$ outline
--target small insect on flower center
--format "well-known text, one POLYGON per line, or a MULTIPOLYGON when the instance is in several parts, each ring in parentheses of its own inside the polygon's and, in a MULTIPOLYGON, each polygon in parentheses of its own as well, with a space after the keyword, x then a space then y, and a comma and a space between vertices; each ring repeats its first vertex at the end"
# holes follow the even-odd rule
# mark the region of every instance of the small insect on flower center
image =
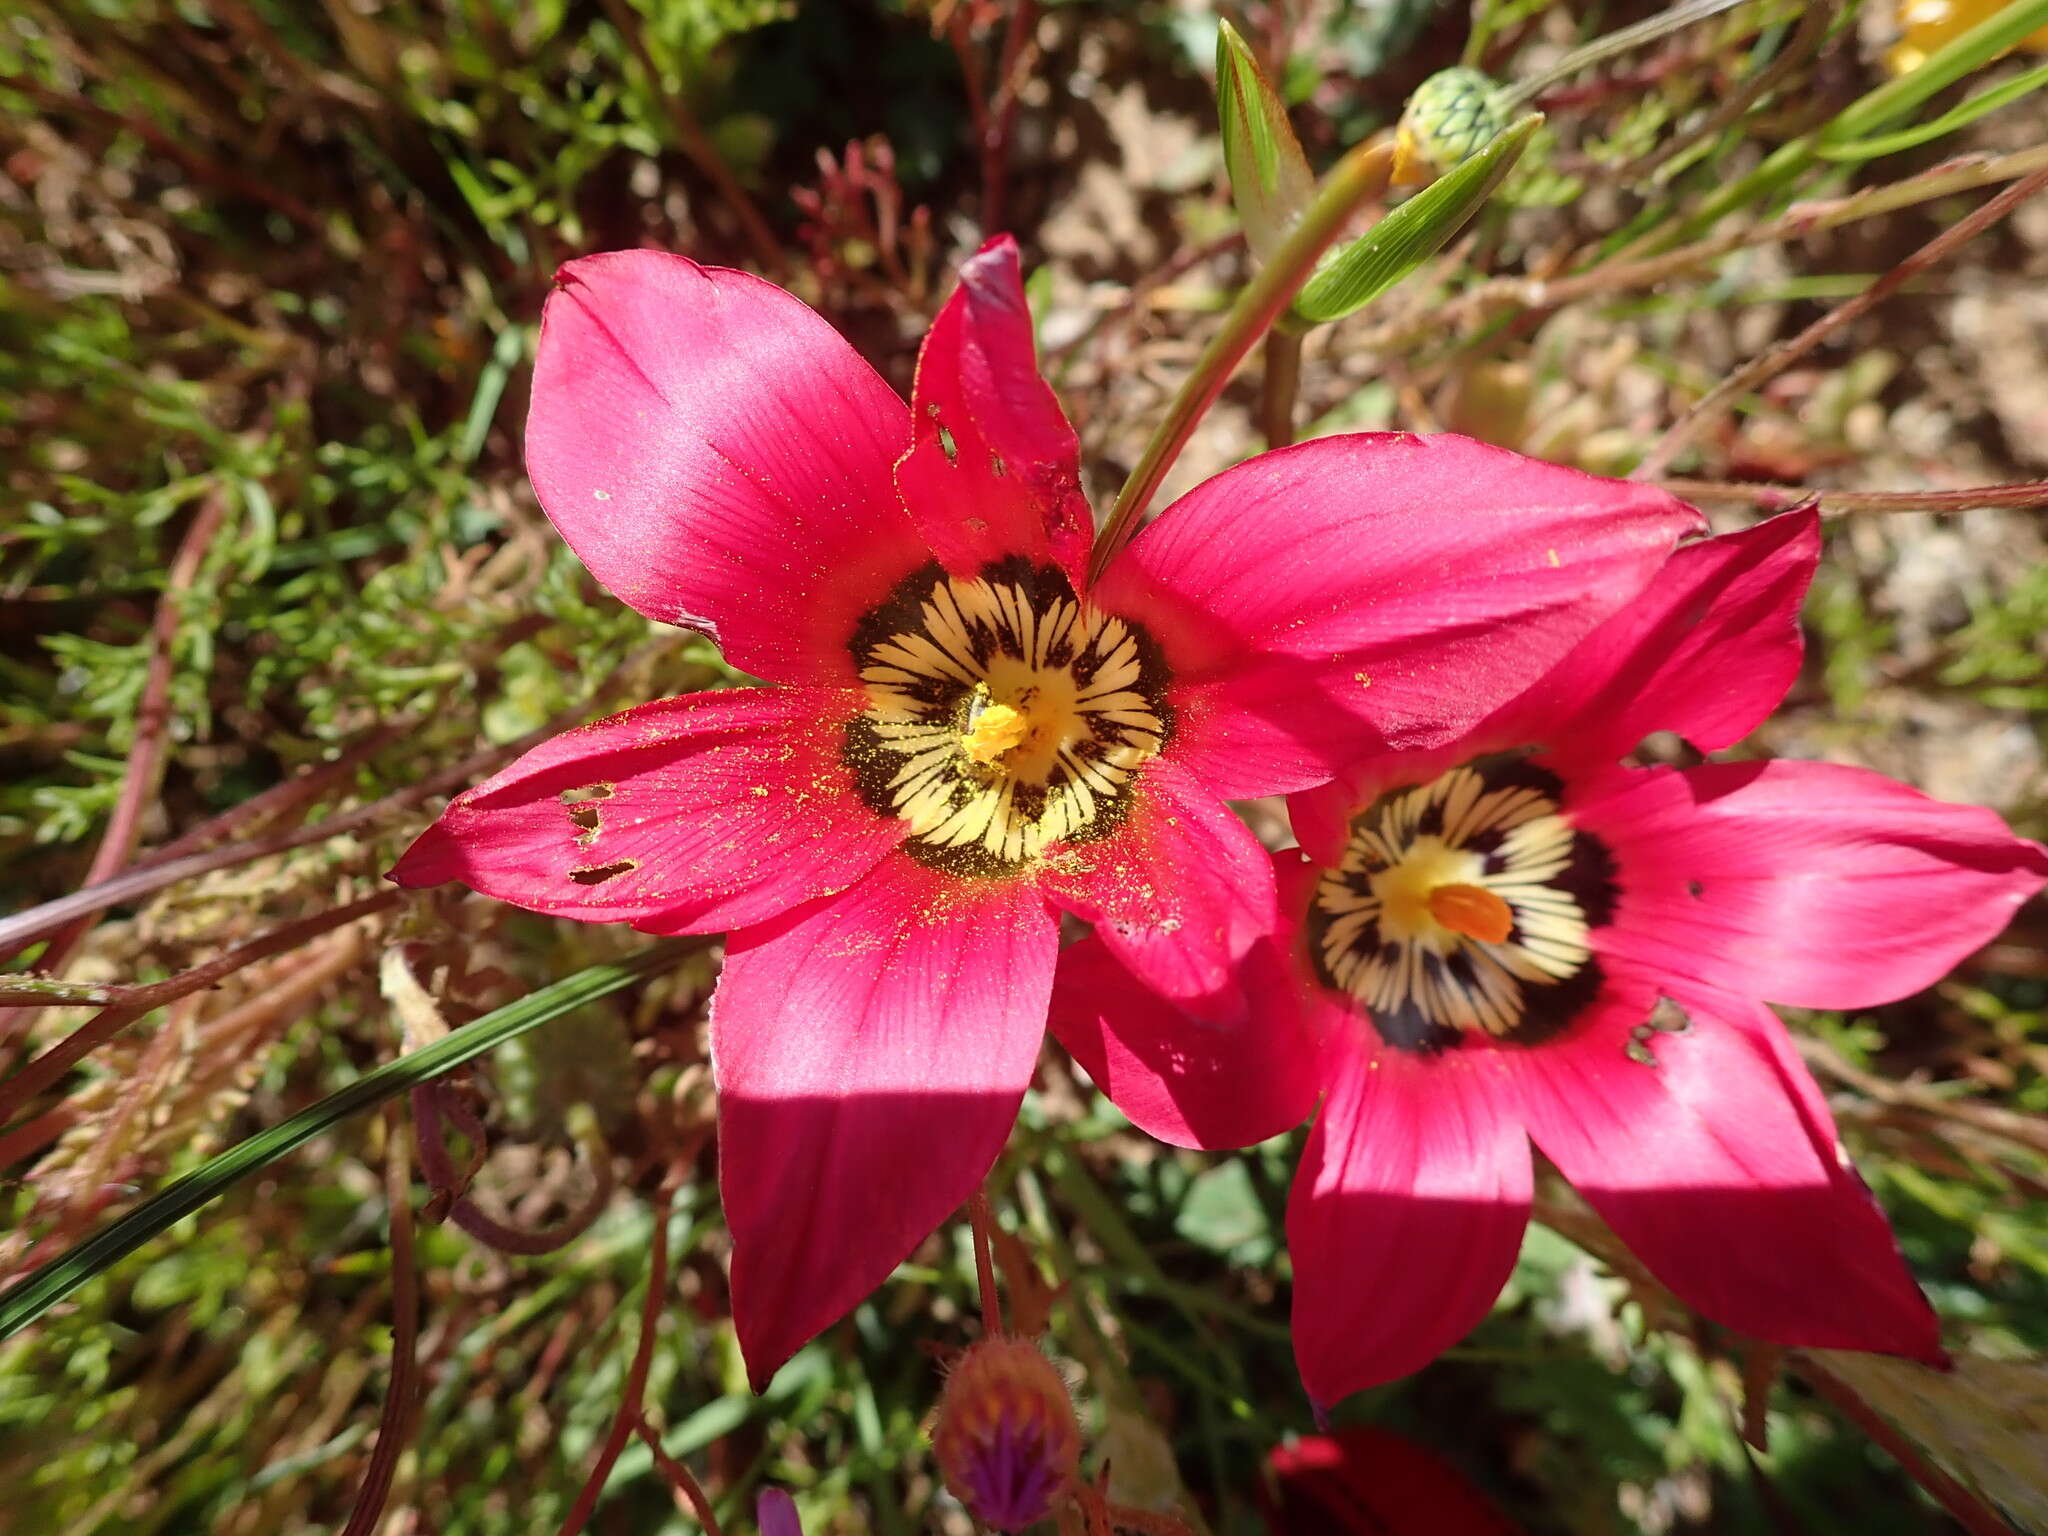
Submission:
POLYGON ((1163 699, 1167 675, 1158 648, 1138 626, 1084 604, 1060 570, 1013 559, 989 565, 972 581, 947 573, 935 563, 914 574, 858 624, 851 647, 869 703, 848 727, 844 756, 868 805, 909 824, 905 850, 927 864, 961 875, 999 875, 1022 869, 1054 846, 1102 838, 1122 822, 1138 770, 1165 745, 1172 717, 1163 699))
POLYGON ((1319 979, 1364 1007, 1387 1043, 1408 1049, 1440 1050, 1468 1035, 1509 1044, 1534 1044, 1566 1028, 1598 990, 1601 978, 1588 935, 1612 914, 1613 864, 1605 849, 1563 812, 1559 779, 1519 755, 1502 755, 1459 766, 1430 783, 1389 793, 1354 819, 1341 866, 1323 872, 1308 913, 1308 940, 1319 979))

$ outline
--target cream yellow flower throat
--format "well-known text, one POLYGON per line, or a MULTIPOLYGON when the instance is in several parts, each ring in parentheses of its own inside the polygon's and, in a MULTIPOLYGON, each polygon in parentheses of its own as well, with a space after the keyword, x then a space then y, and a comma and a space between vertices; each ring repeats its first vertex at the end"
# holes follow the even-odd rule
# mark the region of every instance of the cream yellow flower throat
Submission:
POLYGON ((1355 819, 1341 866, 1323 872, 1307 919, 1311 958, 1320 979, 1363 1005, 1388 1043, 1419 1050, 1446 1047, 1467 1031, 1515 1045, 1533 1043, 1567 1026, 1601 983, 1588 934, 1612 914, 1613 862, 1599 842, 1574 826, 1560 805, 1560 781, 1523 757, 1505 755, 1458 766, 1430 783, 1389 793, 1355 819))
POLYGON ((1170 737, 1172 715, 1162 700, 1167 676, 1157 648, 1139 627, 1082 604, 1062 572, 1018 559, 989 566, 972 581, 949 575, 935 564, 915 574, 859 624, 852 649, 870 705, 848 727, 845 753, 866 803, 909 824, 908 852, 932 866, 971 876, 1011 872, 1039 858, 1053 845, 1099 839, 1122 821, 1134 776, 1170 737))

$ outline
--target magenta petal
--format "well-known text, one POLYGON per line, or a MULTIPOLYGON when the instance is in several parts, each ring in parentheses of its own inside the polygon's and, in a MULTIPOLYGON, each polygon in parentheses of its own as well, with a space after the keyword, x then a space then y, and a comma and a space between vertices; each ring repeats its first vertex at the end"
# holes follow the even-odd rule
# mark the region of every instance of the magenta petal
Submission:
POLYGON ((1643 593, 1590 634, 1554 670, 1481 729, 1504 744, 1547 743, 1582 760, 1612 761, 1631 753, 1652 731, 1675 730, 1702 751, 1719 751, 1744 737, 1774 709, 1799 672, 1802 652, 1798 613, 1821 551, 1818 513, 1808 508, 1688 546, 1676 553, 1643 593))
POLYGON ((1051 389, 1037 370, 1032 323, 1022 286, 1016 243, 1006 234, 993 238, 961 268, 959 285, 936 317, 920 352, 913 393, 914 445, 895 469, 898 488, 916 526, 950 572, 975 577, 989 563, 1017 554, 1064 568, 1078 590, 1082 585, 1094 529, 1080 485, 1078 442, 1051 389))
POLYGON ((1823 763, 1778 761, 1724 764, 1614 776, 1614 789, 1574 806, 1574 818, 1609 844, 1622 869, 1622 900, 1602 946, 1665 974, 1696 977, 1734 993, 1798 1006, 1844 1008, 1876 1005, 1927 987, 2003 929, 2018 906, 2048 882, 2048 853, 2014 834, 1988 809, 1942 803, 1868 770, 1823 763))
POLYGON ((526 439, 528 469, 547 516, 607 589, 651 618, 712 631, 734 665, 777 682, 851 683, 854 672, 844 645, 855 619, 929 556, 900 507, 890 471, 912 439, 904 403, 824 320, 788 293, 754 276, 648 250, 585 257, 562 268, 544 310, 526 439))
POLYGON ((1233 968, 1257 940, 1272 933, 1278 923, 1271 858, 1243 822, 1168 756, 1146 762, 1131 798, 1126 824, 1107 840, 1075 846, 1048 862, 1042 883, 1056 904, 1094 924, 1098 937, 1143 983, 1178 1005, 1216 1018, 1234 1016, 1238 1010, 1233 968))
POLYGON ((751 688, 691 694, 643 705, 552 738, 455 800, 390 871, 393 881, 413 889, 458 880, 483 893, 544 914, 596 921, 631 921, 654 933, 713 932, 757 922, 854 884, 903 838, 902 823, 879 816, 861 802, 839 757, 844 722, 861 704, 850 690, 751 688))
POLYGON ((801 1345, 872 1291, 983 1179, 1009 1132, 1042 1038, 1057 946, 1057 923, 1030 882, 959 882, 898 855, 838 898, 732 936, 712 1009, 712 1055, 719 1098, 720 1182, 732 1243, 732 1312, 751 1376, 758 1387, 801 1345))
POLYGON ((1254 947, 1242 967, 1248 1012, 1228 1022, 1213 1022, 1182 1011, 1136 980, 1097 937, 1064 948, 1056 971, 1051 1012, 1052 1031, 1103 1092, 1134 1124, 1159 1139, 1181 1146, 1220 1149, 1249 1146, 1300 1123, 1312 1110, 1321 1086, 1315 1030, 1285 955, 1268 940, 1254 947))
POLYGON ((1465 1336, 1486 1316, 1511 1273, 1526 1225, 1532 1186, 1527 1138, 1504 1098, 1497 1052, 1457 1051, 1424 1058, 1339 1036, 1333 1037, 1328 1095, 1293 1182, 1286 1227, 1295 1267, 1293 1326, 1297 1364, 1311 1398, 1324 1404, 1417 1370, 1465 1336))
POLYGON ((1883 1215, 1847 1166, 1830 1128, 1810 1123, 1805 1090, 1786 1081, 1798 1064, 1765 1043, 1766 1032, 1783 1029, 1760 1005, 1688 987, 1682 998, 1691 1026, 1650 1040, 1654 1067, 1630 1056, 1631 1018, 1612 1009, 1582 1031, 1518 1057, 1526 1120, 1533 1139, 1638 1257, 1686 1304, 1738 1332, 1790 1345, 1868 1350, 1940 1362, 1936 1319, 1905 1269, 1883 1215))
POLYGON ((786 1491, 776 1488, 761 1490, 757 1498, 757 1526, 760 1536, 803 1536, 798 1511, 792 1498, 786 1491))
POLYGON ((1655 488, 1585 475, 1455 436, 1368 434, 1329 438, 1262 455, 1212 478, 1173 504, 1111 567, 1096 595, 1113 612, 1144 615, 1175 669, 1183 761, 1216 791, 1231 798, 1297 790, 1325 780, 1359 752, 1436 745, 1460 735, 1553 666, 1588 631, 1646 586, 1682 534, 1701 526, 1697 513, 1655 488))

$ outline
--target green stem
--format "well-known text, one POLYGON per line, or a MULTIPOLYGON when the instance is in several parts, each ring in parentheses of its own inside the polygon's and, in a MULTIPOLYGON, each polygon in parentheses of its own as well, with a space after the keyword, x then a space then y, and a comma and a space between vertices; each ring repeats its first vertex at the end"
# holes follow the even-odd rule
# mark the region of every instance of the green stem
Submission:
POLYGON ((1089 576, 1091 586, 1132 535, 1156 491, 1195 428, 1244 357, 1285 312, 1327 248, 1334 242, 1358 208, 1385 191, 1392 170, 1392 143, 1376 142, 1356 147, 1329 173, 1292 231, 1244 289, 1183 384, 1119 494, 1096 543, 1089 576))
POLYGON ((169 1184, 145 1202, 38 1269, 0 1298, 0 1341, 14 1335, 89 1280, 251 1174, 275 1162, 343 1120, 457 1067, 544 1023, 661 970, 704 940, 672 940, 654 945, 626 961, 588 967, 452 1031, 429 1046, 385 1063, 282 1123, 234 1146, 169 1184))

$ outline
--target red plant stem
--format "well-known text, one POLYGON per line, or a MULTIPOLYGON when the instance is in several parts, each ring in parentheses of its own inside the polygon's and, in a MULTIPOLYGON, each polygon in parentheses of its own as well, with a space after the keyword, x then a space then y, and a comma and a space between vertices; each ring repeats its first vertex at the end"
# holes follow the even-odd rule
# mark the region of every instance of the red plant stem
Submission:
POLYGON ((642 1314, 641 1333, 624 1388, 623 1399, 593 1469, 579 1493, 559 1536, 579 1536, 594 1510, 607 1479, 641 1415, 641 1408, 667 1289, 668 1233, 671 1193, 665 1186, 656 1200, 648 1286, 642 1314))
POLYGON ((1629 477, 1636 480, 1656 480, 1685 446, 1741 399, 1784 370, 1826 338, 1869 311, 1904 285, 2010 214, 2018 206, 2048 187, 2048 170, 2041 170, 2007 187, 1878 278, 1869 287, 1840 304, 1792 338, 1774 345, 1713 389, 1665 433, 1629 477))
POLYGON ((205 847, 237 830, 271 821, 299 807, 365 763, 391 743, 410 733, 422 723, 419 716, 404 716, 363 733, 331 760, 305 766, 298 772, 192 828, 135 860, 135 867, 148 867, 205 847))
MULTIPOLYGON (((413 1088, 410 1094, 415 1132, 423 1170, 435 1195, 448 1197, 448 1219, 467 1234, 499 1252, 520 1256, 537 1256, 557 1251, 587 1231, 609 1205, 615 1186, 610 1159, 602 1145, 587 1147, 595 1186, 589 1198, 561 1221, 540 1231, 516 1227, 497 1221, 466 1196, 467 1177, 458 1173, 445 1147, 442 1110, 458 1101, 443 1097, 449 1085, 436 1081, 413 1088)), ((465 1114, 457 1117, 457 1128, 480 1152, 484 1146, 484 1130, 475 1117, 465 1114)))
POLYGON ((417 1338, 419 1311, 411 1203, 411 1169, 402 1117, 394 1104, 386 1108, 387 1139, 385 1181, 389 1213, 393 1300, 392 1369, 375 1445, 363 1486, 341 1536, 372 1536, 382 1517, 400 1453, 409 1436, 418 1375, 417 1338))
POLYGON ((156 1007, 213 984, 236 971, 354 919, 392 908, 404 900, 404 892, 384 889, 358 901, 266 930, 200 965, 159 982, 131 985, 40 980, 0 979, 0 1004, 55 1006, 94 1005, 156 1007))
POLYGON ((963 85, 977 144, 985 142, 991 130, 991 121, 981 59, 975 47, 971 27, 970 6, 961 3, 954 5, 947 20, 948 39, 961 69, 963 85))
MULTIPOLYGON (((61 1078, 66 1071, 133 1022, 166 1003, 212 985, 243 967, 295 948, 314 937, 394 907, 404 899, 404 893, 389 889, 348 905, 278 926, 238 945, 205 964, 160 983, 129 989, 107 989, 109 1007, 26 1065, 0 1085, 0 1124, 4 1124, 29 1101, 61 1078)), ((45 1006, 53 1000, 46 994, 29 994, 45 1006)), ((23 996, 0 987, 0 999, 23 996)))
POLYGON ((0 1136, 0 1172, 40 1151, 55 1141, 78 1120, 78 1115, 70 1106, 62 1104, 0 1136))
POLYGON ((1809 1353, 1801 1352, 1791 1357, 1795 1369, 1818 1393, 1896 1460, 1902 1469, 1972 1536, 2017 1536, 2010 1525, 1973 1492, 1923 1456, 1917 1447, 1845 1382, 1809 1353))
POLYGON ((981 223, 985 238, 1002 230, 1004 221, 1009 141, 1022 86, 1020 77, 1025 45, 1036 19, 1036 0, 1014 0, 999 62, 993 101, 980 124, 982 195, 981 223))
MULTIPOLYGON (((135 717, 134 732, 121 789, 84 881, 87 886, 107 880, 128 864, 139 841, 143 812, 161 785, 170 719, 170 693, 174 675, 174 651, 184 597, 193 583, 224 517, 225 499, 217 494, 205 498, 181 541, 153 617, 150 655, 135 717)), ((51 940, 38 965, 46 971, 55 971, 100 915, 99 911, 81 914, 51 940)))
POLYGON ((410 809, 436 795, 461 788, 539 743, 588 718, 615 678, 632 670, 640 661, 667 648, 673 641, 665 636, 635 651, 584 700, 558 714, 537 730, 506 745, 481 749, 441 772, 372 803, 342 812, 310 827, 286 831, 129 870, 106 881, 0 920, 0 954, 50 933, 82 913, 129 902, 186 879, 357 831, 410 809))
POLYGON ((666 109, 682 152, 712 183, 719 196, 734 215, 752 252, 766 274, 779 277, 786 269, 781 246, 753 202, 734 177, 722 155, 680 97, 664 91, 661 71, 646 44, 643 25, 626 0, 604 0, 605 11, 634 53, 647 76, 649 89, 666 109))
POLYGON ((261 178, 241 176, 226 170, 209 158, 194 153, 142 117, 126 115, 83 96, 68 95, 23 76, 0 73, 0 87, 28 96, 46 110, 78 113, 99 120, 120 131, 132 133, 153 150, 176 162, 194 179, 218 185, 235 194, 265 204, 317 234, 325 229, 325 221, 310 207, 289 192, 261 178))
POLYGON ((983 1319, 984 1337, 1000 1335, 1004 1332, 1003 1319, 993 1266, 990 1230, 992 1218, 985 1190, 977 1190, 970 1200, 968 1206, 983 1319))
POLYGON ((405 1123, 395 1104, 385 1107, 384 1198, 391 1211, 391 1384, 384 1394, 384 1412, 377 1422, 377 1448, 370 1453, 370 1466, 341 1536, 371 1536, 384 1514, 384 1501, 391 1497, 391 1479, 411 1430, 413 1401, 419 1390, 419 1337, 420 1315, 419 1277, 412 1257, 412 1159, 406 1155, 405 1123))
POLYGON ((723 1536, 710 1503, 702 1488, 684 1464, 668 1455, 658 1436, 642 1414, 636 1413, 633 1427, 647 1446, 657 1469, 669 1482, 676 1495, 678 1508, 694 1515, 708 1536, 723 1536))
POLYGON ((1658 481, 1660 487, 1688 501, 1736 501, 1755 505, 1770 513, 1818 498, 1823 512, 1936 513, 1959 512, 1984 506, 2025 507, 2048 505, 2048 480, 1955 489, 1912 491, 1856 491, 1669 478, 1658 481))
POLYGON ((564 726, 553 722, 516 742, 475 753, 438 774, 368 805, 357 807, 309 827, 295 829, 130 870, 103 882, 0 921, 0 948, 43 936, 82 912, 130 902, 181 881, 354 832, 410 809, 434 796, 462 786, 506 760, 558 733, 564 726))

